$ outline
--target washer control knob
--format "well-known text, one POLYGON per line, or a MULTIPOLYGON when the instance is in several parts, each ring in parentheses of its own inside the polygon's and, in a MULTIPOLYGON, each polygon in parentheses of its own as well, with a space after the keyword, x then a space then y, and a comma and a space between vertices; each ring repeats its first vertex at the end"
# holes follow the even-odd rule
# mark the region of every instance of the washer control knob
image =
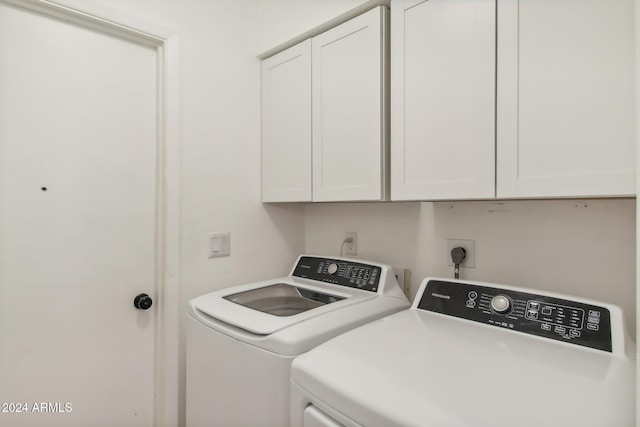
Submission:
POLYGON ((496 295, 491 301, 491 307, 496 313, 503 314, 508 312, 511 308, 511 301, 507 296, 503 295, 496 295))
POLYGON ((329 274, 335 274, 338 269, 338 268, 337 264, 333 263, 332 263, 328 266, 327 270, 329 274))

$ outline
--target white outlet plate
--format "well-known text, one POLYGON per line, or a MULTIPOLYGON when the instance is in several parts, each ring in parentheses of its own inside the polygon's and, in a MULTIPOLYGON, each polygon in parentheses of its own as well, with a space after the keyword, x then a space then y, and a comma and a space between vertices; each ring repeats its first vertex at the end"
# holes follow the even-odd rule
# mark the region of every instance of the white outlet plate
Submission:
POLYGON ((459 246, 464 248, 466 251, 466 256, 462 263, 461 262, 461 267, 470 268, 475 268, 476 264, 475 241, 467 239, 447 239, 447 250, 446 257, 449 266, 455 266, 451 258, 451 250, 454 248, 459 246))
POLYGON ((350 243, 345 243, 345 247, 344 254, 347 255, 356 256, 357 254, 357 232, 346 232, 345 237, 346 239, 351 238, 354 240, 350 243))

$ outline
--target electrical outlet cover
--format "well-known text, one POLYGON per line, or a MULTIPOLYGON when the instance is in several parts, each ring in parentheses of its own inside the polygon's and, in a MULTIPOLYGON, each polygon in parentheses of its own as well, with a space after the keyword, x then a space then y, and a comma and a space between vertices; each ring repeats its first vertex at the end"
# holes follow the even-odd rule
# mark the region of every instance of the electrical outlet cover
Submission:
POLYGON ((347 255, 353 256, 357 256, 357 232, 346 232, 345 238, 351 238, 353 239, 352 243, 345 243, 345 247, 344 254, 347 255))
POLYGON ((460 266, 467 268, 475 268, 476 264, 475 241, 468 239, 447 239, 447 249, 446 258, 449 266, 454 266, 453 262, 451 258, 451 250, 454 248, 459 246, 464 248, 466 251, 466 256, 460 266))

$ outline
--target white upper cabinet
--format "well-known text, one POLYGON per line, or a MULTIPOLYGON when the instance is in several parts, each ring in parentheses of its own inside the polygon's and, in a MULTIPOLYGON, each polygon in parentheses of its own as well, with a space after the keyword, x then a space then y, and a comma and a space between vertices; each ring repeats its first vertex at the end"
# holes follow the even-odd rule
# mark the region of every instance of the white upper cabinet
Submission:
POLYGON ((385 121, 386 109, 384 56, 386 52, 386 7, 377 7, 312 39, 313 135, 313 201, 343 201, 382 200, 385 196, 385 121))
POLYGON ((634 194, 635 136, 634 0, 538 0, 534 1, 498 0, 497 173, 497 197, 514 197, 612 196, 634 194))
POLYGON ((633 0, 393 0, 391 16, 391 197, 395 200, 432 200, 445 199, 627 196, 635 194, 635 13, 633 0))
POLYGON ((387 124, 388 120, 387 91, 388 9, 380 6, 319 34, 264 60, 262 66, 262 202, 329 201, 360 201, 385 200, 388 185, 387 172, 388 152, 387 124))
POLYGON ((391 199, 396 200, 422 200, 493 198, 495 194, 495 71, 496 0, 392 0, 391 16, 391 199))
POLYGON ((311 41, 307 40, 267 59, 262 62, 262 201, 267 202, 311 201, 311 88, 311 41))

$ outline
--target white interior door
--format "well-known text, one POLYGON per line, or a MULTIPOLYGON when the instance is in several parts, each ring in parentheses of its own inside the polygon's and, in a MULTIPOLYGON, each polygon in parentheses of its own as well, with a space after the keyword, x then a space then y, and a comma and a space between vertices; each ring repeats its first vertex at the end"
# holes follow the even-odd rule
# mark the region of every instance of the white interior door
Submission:
POLYGON ((157 118, 158 56, 154 49, 50 17, 0 4, 0 405, 0 426, 145 426, 153 424, 155 306, 145 311, 133 308, 134 295, 144 292, 154 296, 156 276, 157 118))

